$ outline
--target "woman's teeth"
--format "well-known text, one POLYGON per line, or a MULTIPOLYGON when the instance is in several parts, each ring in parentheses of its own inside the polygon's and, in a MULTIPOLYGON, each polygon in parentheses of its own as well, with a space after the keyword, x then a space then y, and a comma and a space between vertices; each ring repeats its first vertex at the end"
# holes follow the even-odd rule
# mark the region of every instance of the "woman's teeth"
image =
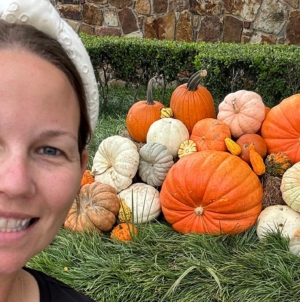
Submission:
POLYGON ((18 220, 14 219, 10 219, 0 218, 0 232, 17 232, 26 229, 30 224, 31 219, 18 220))

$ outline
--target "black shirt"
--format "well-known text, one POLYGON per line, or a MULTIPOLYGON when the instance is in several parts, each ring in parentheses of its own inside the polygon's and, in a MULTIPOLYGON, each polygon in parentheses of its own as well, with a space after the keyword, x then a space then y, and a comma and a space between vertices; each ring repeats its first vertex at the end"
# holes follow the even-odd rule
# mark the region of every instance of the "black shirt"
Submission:
POLYGON ((23 269, 31 274, 36 280, 38 284, 40 293, 40 302, 96 302, 88 297, 76 291, 72 288, 64 283, 39 271, 25 267, 23 269))

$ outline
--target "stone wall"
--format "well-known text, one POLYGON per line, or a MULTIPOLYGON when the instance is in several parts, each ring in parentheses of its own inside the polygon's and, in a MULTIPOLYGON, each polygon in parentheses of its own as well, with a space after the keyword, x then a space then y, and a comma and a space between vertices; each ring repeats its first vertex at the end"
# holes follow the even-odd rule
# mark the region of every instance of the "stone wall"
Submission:
POLYGON ((58 11, 76 31, 99 36, 131 36, 193 42, 203 41, 210 42, 229 42, 283 44, 300 45, 300 9, 299 0, 176 0, 50 0, 58 11))

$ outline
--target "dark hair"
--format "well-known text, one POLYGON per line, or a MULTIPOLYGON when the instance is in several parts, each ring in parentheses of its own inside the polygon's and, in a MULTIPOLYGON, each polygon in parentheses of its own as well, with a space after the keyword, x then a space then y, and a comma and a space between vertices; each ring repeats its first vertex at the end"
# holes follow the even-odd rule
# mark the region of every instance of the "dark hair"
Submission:
POLYGON ((80 155, 91 138, 91 133, 92 133, 88 114, 86 97, 83 82, 79 73, 76 67, 59 42, 30 25, 9 23, 3 20, 0 20, 0 49, 8 49, 14 47, 19 47, 32 53, 47 61, 55 66, 63 72, 67 77, 76 94, 78 101, 80 113, 80 123, 78 131, 78 148, 80 155))

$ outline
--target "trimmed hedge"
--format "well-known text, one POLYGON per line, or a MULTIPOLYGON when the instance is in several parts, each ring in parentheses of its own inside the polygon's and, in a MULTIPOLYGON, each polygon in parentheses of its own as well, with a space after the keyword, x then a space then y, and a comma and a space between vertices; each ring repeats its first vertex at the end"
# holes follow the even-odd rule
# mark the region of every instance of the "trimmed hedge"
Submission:
POLYGON ((208 70, 208 76, 203 79, 203 84, 212 94, 217 103, 221 101, 228 93, 242 89, 251 90, 260 94, 268 106, 273 106, 277 104, 283 99, 298 92, 300 88, 300 47, 287 45, 249 44, 211 43, 201 42, 197 43, 121 37, 99 37, 82 34, 81 37, 91 58, 92 63, 95 69, 105 69, 108 64, 114 71, 114 76, 129 83, 145 85, 151 77, 157 74, 162 74, 167 82, 178 79, 178 74, 182 72, 193 73, 199 69, 204 69, 208 70))
POLYGON ((88 36, 82 33, 81 37, 88 51, 94 66, 100 68, 108 64, 112 67, 117 78, 134 83, 138 83, 142 82, 147 83, 150 78, 157 74, 162 74, 168 82, 177 78, 177 73, 181 71, 195 71, 194 60, 197 50, 194 44, 176 42, 164 41, 153 39, 126 38, 122 37, 102 37, 88 36))

